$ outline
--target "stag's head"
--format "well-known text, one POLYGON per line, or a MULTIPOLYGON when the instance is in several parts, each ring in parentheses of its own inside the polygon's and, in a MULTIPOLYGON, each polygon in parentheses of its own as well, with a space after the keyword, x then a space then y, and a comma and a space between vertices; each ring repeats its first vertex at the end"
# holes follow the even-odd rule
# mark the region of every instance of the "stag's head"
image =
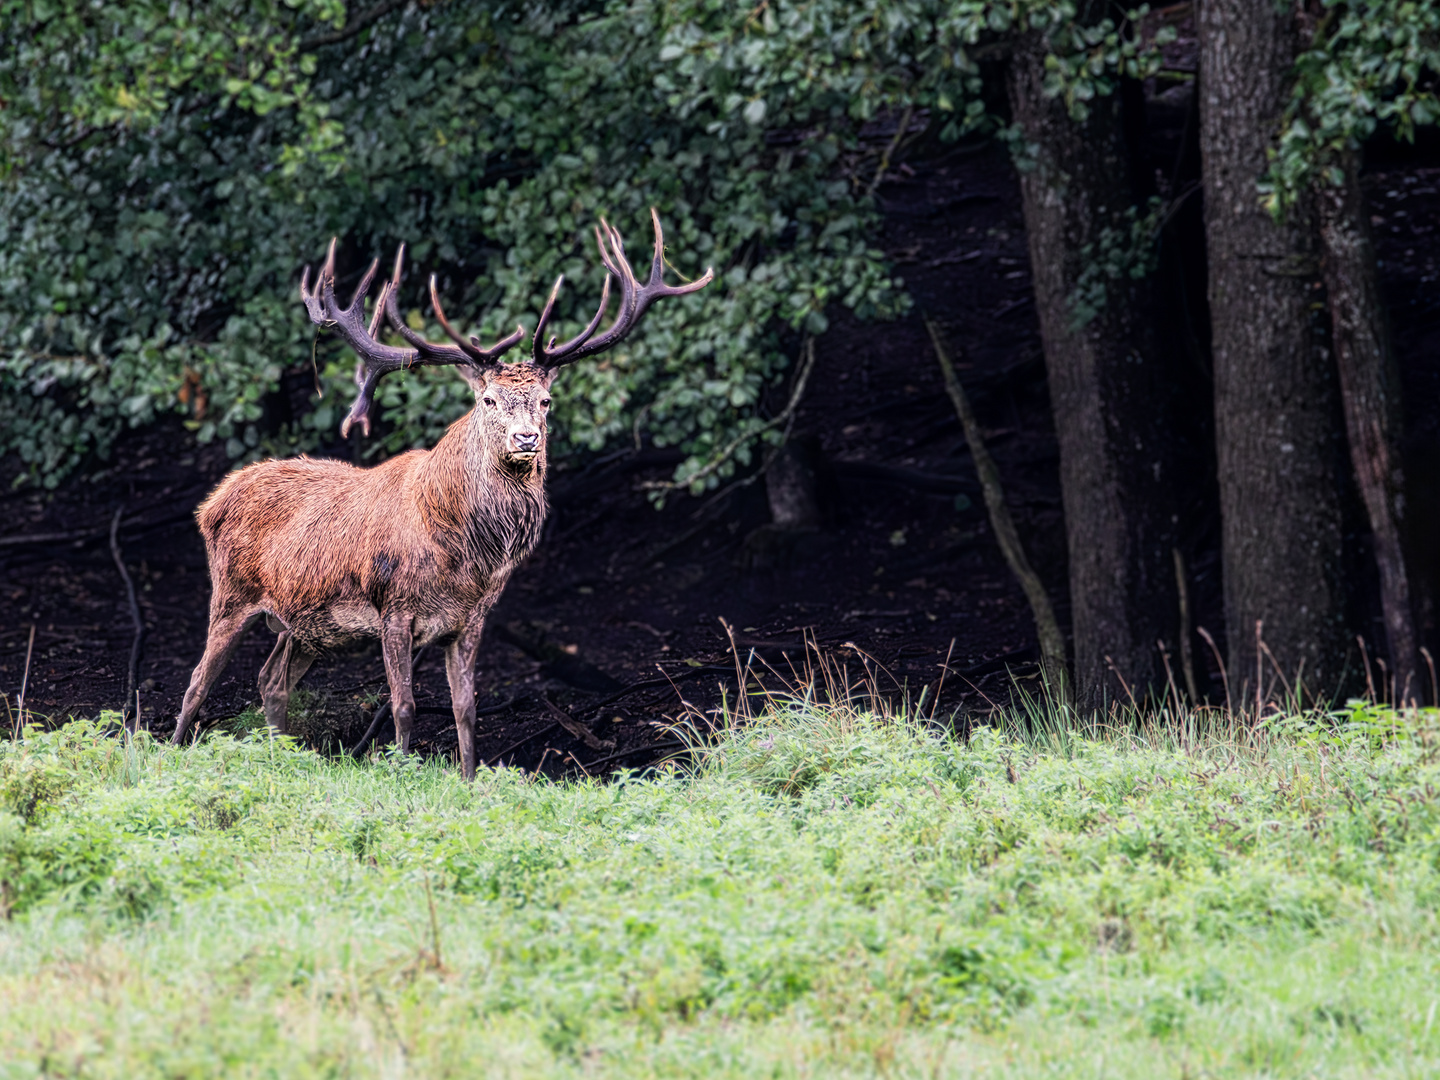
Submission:
POLYGON ((477 395, 476 419, 492 452, 501 460, 518 464, 535 460, 545 449, 551 383, 561 366, 611 348, 630 332, 655 299, 698 291, 714 279, 712 270, 685 286, 669 286, 664 283, 663 233, 657 213, 651 209, 656 241, 649 279, 642 287, 625 257, 620 233, 603 220, 595 232, 600 258, 607 271, 599 306, 589 324, 574 338, 561 344, 543 335, 563 283, 563 275, 556 280, 536 328, 531 360, 504 364, 500 357, 524 339, 523 327, 486 349, 477 338, 462 336, 445 317, 433 274, 429 284, 435 315, 450 342, 434 344, 415 332, 400 317, 397 301, 405 247, 397 253, 392 277, 383 284, 368 328, 364 320, 365 297, 377 271, 378 260, 370 266, 348 308, 340 309, 335 299, 335 241, 311 291, 307 267, 301 283, 301 297, 316 325, 337 327, 359 358, 355 378, 360 391, 341 427, 342 438, 356 422, 369 434, 369 414, 378 380, 390 371, 422 365, 455 365, 477 395), (596 334, 608 306, 613 281, 619 279, 620 306, 612 326, 596 334), (375 335, 385 319, 410 348, 382 344, 375 335))
POLYGON ((478 400, 476 419, 488 446, 496 457, 513 464, 526 464, 544 453, 547 433, 547 417, 551 401, 549 388, 554 372, 529 363, 501 364, 470 379, 478 400))

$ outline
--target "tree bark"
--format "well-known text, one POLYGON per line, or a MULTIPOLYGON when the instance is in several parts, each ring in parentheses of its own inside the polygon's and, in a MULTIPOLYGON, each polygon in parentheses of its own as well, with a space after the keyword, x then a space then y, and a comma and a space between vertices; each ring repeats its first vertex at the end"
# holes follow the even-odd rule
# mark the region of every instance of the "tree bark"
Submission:
POLYGON ((776 455, 765 475, 767 497, 773 524, 778 527, 792 530, 819 529, 823 523, 819 476, 823 453, 817 435, 791 437, 776 455))
POLYGON ((1173 638, 1177 607, 1172 557, 1174 519, 1169 485, 1163 380, 1157 353, 1145 335, 1145 285, 1128 280, 1108 282, 1105 303, 1082 326, 1074 298, 1106 228, 1129 231, 1124 212, 1133 204, 1131 176, 1118 95, 1095 99, 1086 122, 1072 120, 1063 101, 1043 94, 1045 41, 1033 31, 1018 41, 1008 71, 1012 110, 1034 162, 1021 162, 1021 187, 1034 287, 1058 443, 1069 562, 1076 704, 1087 710, 1163 694, 1165 684, 1156 642, 1173 638))
POLYGON ((1351 462, 1372 531, 1396 701, 1412 700, 1420 694, 1415 626, 1402 540, 1405 503, 1403 470, 1398 445, 1400 425, 1399 377, 1391 345, 1385 307, 1380 294, 1377 264, 1358 172, 1358 154, 1348 153, 1340 164, 1344 180, 1338 187, 1321 178, 1316 187, 1323 270, 1351 462))
POLYGON ((1261 207, 1256 184, 1289 93, 1288 76, 1299 41, 1291 15, 1266 0, 1201 0, 1198 13, 1202 164, 1207 241, 1229 678, 1238 703, 1280 699, 1299 684, 1322 695, 1337 690, 1348 642, 1341 580, 1342 522, 1338 481, 1343 472, 1335 380, 1322 320, 1313 309, 1320 298, 1313 206, 1302 204, 1280 225, 1261 207))

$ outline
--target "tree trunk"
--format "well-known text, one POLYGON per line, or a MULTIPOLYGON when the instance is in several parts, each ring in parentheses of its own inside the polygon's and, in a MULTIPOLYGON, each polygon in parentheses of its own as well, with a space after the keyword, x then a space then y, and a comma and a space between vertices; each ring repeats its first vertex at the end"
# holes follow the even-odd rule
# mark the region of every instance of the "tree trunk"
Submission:
POLYGON ((1372 532, 1394 683, 1393 700, 1404 701, 1420 696, 1417 662, 1417 645, 1409 583, 1402 543, 1402 520, 1405 507, 1403 475, 1398 444, 1400 421, 1399 377, 1391 347, 1385 308, 1380 295, 1377 265, 1359 176, 1357 154, 1351 153, 1342 161, 1343 184, 1336 186, 1321 178, 1316 187, 1316 201, 1333 343, 1352 465, 1372 532))
POLYGON ((773 524, 784 529, 819 529, 823 523, 819 476, 823 455, 819 438, 814 435, 791 437, 776 455, 765 475, 767 497, 773 524))
POLYGON ((1018 41, 1008 72, 1012 111, 1035 162, 1021 162, 1021 185, 1034 288, 1058 442, 1068 550, 1076 702, 1085 710, 1165 692, 1157 641, 1174 641, 1177 603, 1171 550, 1174 544, 1161 373, 1155 351, 1145 339, 1145 287, 1129 280, 1106 282, 1104 302, 1087 320, 1077 311, 1076 298, 1085 271, 1095 265, 1108 227, 1112 238, 1130 233, 1125 216, 1133 197, 1118 94, 1092 101, 1087 121, 1073 121, 1062 100, 1043 94, 1045 42, 1034 32, 1018 41))
POLYGON ((1298 39, 1291 17, 1266 0, 1203 0, 1199 3, 1201 139, 1214 367, 1217 457, 1220 492, 1229 679, 1238 703, 1274 700, 1302 683, 1310 693, 1337 690, 1347 646, 1341 579, 1342 522, 1338 484, 1342 471, 1334 368, 1328 355, 1323 322, 1312 309, 1320 298, 1313 207, 1300 205, 1284 224, 1276 224, 1260 204, 1256 183, 1266 164, 1266 149, 1280 124, 1298 39))

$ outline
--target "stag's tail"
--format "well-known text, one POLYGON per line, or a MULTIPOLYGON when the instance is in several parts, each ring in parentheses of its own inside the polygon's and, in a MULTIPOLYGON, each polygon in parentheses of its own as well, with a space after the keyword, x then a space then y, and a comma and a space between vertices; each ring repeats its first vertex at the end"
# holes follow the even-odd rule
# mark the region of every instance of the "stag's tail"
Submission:
POLYGON ((226 520, 243 509, 245 488, 249 486, 243 479, 247 469, 227 476, 196 509, 196 519, 207 546, 211 546, 224 527, 226 520))

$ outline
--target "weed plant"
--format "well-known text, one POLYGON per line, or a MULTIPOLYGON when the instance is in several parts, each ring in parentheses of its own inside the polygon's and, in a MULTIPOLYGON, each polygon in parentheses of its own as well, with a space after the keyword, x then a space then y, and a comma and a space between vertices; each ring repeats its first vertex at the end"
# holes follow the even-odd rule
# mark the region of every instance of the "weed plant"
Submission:
POLYGON ((286 739, 217 733, 181 751, 80 721, 0 747, 0 1077, 421 1076, 949 1076, 981 1070, 997 1076, 1422 1076, 1439 1069, 1440 768, 1435 714, 1358 706, 1336 717, 1274 715, 1260 723, 1192 712, 1141 728, 1064 725, 1042 706, 959 741, 909 712, 889 712, 817 683, 735 715, 713 735, 692 715, 689 764, 556 784, 513 769, 486 770, 470 785, 439 761, 326 759, 286 739))

